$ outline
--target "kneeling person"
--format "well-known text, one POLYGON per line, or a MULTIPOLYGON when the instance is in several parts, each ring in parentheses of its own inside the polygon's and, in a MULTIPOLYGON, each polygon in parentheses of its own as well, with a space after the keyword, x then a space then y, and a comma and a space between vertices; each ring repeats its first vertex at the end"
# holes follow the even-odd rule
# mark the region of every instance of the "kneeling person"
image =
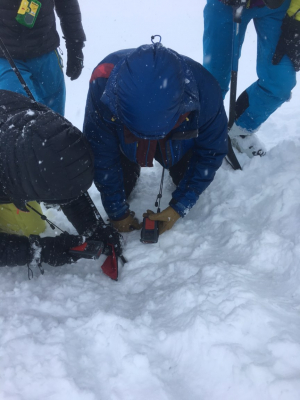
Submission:
POLYGON ((53 204, 59 204, 66 216, 76 229, 79 235, 71 235, 64 233, 55 237, 41 237, 37 235, 27 236, 14 234, 5 215, 6 209, 0 205, 0 266, 11 266, 40 264, 44 262, 57 266, 77 261, 69 252, 70 248, 80 245, 87 238, 113 244, 118 255, 122 252, 120 240, 121 236, 111 227, 106 225, 98 214, 94 205, 86 192, 93 182, 94 168, 93 154, 87 141, 79 130, 68 121, 48 108, 21 95, 12 92, 0 90, 0 204, 5 205, 9 203, 16 213, 25 213, 34 214, 33 210, 26 205, 33 201, 40 201, 53 204))
POLYGON ((102 202, 107 213, 114 226, 121 232, 127 232, 141 227, 133 212, 129 209, 127 199, 135 184, 140 172, 140 167, 152 167, 154 159, 167 169, 177 187, 167 208, 158 214, 147 213, 150 219, 159 221, 159 230, 160 234, 171 228, 178 219, 185 216, 214 178, 215 174, 227 152, 227 121, 219 86, 211 74, 195 61, 157 43, 152 45, 145 45, 138 48, 118 51, 107 56, 94 70, 90 82, 83 130, 92 147, 95 158, 95 183, 101 194, 102 202))

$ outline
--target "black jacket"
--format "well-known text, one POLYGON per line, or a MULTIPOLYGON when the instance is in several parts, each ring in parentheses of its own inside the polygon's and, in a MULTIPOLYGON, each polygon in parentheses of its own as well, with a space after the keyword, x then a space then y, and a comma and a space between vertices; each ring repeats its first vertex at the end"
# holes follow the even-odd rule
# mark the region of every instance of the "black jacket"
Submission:
MULTIPOLYGON (((73 150, 65 154, 64 160, 57 156, 61 163, 56 175, 50 175, 51 183, 51 193, 55 192, 57 187, 67 168, 69 172, 58 187, 58 193, 62 193, 61 208, 68 219, 79 233, 89 237, 99 224, 103 224, 103 220, 95 213, 96 208, 85 192, 92 182, 94 173, 93 168, 86 168, 93 159, 91 149, 80 131, 73 127, 71 123, 45 106, 39 103, 33 103, 29 98, 10 91, 0 90, 0 205, 14 202, 17 206, 20 199, 43 201, 49 182, 45 175, 40 174, 36 175, 34 171, 38 171, 41 159, 48 155, 52 160, 56 160, 56 150, 65 146, 64 137, 74 137, 74 142, 71 146, 73 150), (40 125, 39 117, 44 115, 50 117, 47 126, 40 125), (22 146, 22 136, 26 137, 26 142, 30 145, 26 151, 22 146), (46 136, 48 140, 37 141, 42 131, 46 136), (55 147, 49 146, 53 135, 55 147), (81 187, 83 193, 77 197, 81 187), (42 156, 44 147, 46 151, 45 156, 42 156), (24 196, 23 190, 29 197, 24 196), (75 199, 70 202, 66 199, 75 199), (72 154, 72 159, 67 157, 72 154), (13 158, 14 155, 19 157, 13 158), (35 156, 39 153, 39 157, 35 156)), ((0 266, 11 266, 24 265, 31 260, 32 254, 28 238, 24 236, 2 233, 0 225, 0 266)))
MULTIPOLYGON (((0 0, 0 36, 14 59, 23 59, 21 60, 38 57, 50 52, 57 48, 60 44, 60 40, 56 28, 54 8, 59 18, 66 43, 77 42, 81 43, 83 48, 83 43, 86 39, 81 22, 81 15, 79 5, 77 0, 40 0, 42 5, 36 21, 34 27, 30 29, 17 22, 15 18, 21 2, 21 0, 0 0)), ((4 57, 0 49, 0 57, 4 57)))

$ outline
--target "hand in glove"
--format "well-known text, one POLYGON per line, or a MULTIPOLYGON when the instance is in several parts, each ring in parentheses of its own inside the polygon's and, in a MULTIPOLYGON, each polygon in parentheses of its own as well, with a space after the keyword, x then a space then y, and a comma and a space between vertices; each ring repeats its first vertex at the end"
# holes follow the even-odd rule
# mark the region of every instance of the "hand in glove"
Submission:
POLYGON ((241 6, 246 6, 247 2, 247 0, 222 0, 220 1, 226 5, 238 7, 241 6))
POLYGON ((66 43, 67 51, 67 67, 66 74, 71 80, 76 80, 80 75, 82 71, 83 67, 83 60, 84 58, 82 50, 83 46, 83 43, 79 42, 73 42, 69 43, 66 43))
POLYGON ((69 255, 69 250, 74 247, 78 246, 84 242, 84 238, 81 236, 70 235, 63 232, 61 235, 54 237, 48 237, 40 238, 39 236, 31 235, 29 239, 31 244, 32 251, 36 252, 40 251, 40 261, 47 263, 53 266, 61 266, 65 264, 69 264, 74 262, 78 259, 70 254, 69 255))
POLYGON ((113 245, 117 256, 121 256, 122 254, 122 244, 123 238, 121 234, 113 227, 109 225, 103 224, 105 225, 99 225, 95 230, 93 234, 88 238, 91 240, 102 241, 106 246, 108 243, 113 245))
POLYGON ((180 217, 180 215, 170 206, 161 212, 155 214, 153 211, 149 210, 142 216, 147 217, 151 220, 159 222, 158 227, 159 231, 159 235, 171 229, 175 223, 180 217))
POLYGON ((273 57, 272 62, 275 65, 279 64, 284 55, 287 55, 291 60, 296 71, 300 71, 300 21, 290 16, 286 15, 283 21, 281 28, 281 34, 273 57))
POLYGON ((134 230, 140 230, 142 227, 142 223, 139 223, 138 219, 135 217, 135 213, 131 210, 128 215, 124 218, 120 220, 114 221, 113 219, 111 222, 114 228, 118 230, 120 232, 130 232, 134 230))

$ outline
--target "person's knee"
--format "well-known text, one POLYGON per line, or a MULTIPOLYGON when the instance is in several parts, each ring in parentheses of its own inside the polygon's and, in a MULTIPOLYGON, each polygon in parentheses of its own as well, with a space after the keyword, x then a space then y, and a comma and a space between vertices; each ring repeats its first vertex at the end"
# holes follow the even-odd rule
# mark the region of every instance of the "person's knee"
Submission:
POLYGON ((260 86, 267 92, 272 96, 279 99, 283 102, 289 100, 291 96, 291 90, 295 87, 296 83, 296 74, 291 71, 287 71, 279 76, 271 74, 267 75, 269 79, 261 80, 259 82, 260 86))
POLYGON ((291 96, 291 92, 293 88, 294 88, 296 84, 296 80, 287 79, 285 80, 280 81, 282 82, 278 82, 278 84, 273 90, 272 94, 276 97, 283 101, 287 101, 289 100, 291 96))

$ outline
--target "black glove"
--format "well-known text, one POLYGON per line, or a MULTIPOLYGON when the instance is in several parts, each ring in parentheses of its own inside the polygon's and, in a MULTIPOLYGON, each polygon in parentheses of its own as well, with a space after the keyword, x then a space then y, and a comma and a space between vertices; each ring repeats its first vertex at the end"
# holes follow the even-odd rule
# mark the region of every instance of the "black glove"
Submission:
POLYGON ((300 71, 300 22, 294 18, 286 15, 283 21, 281 28, 282 31, 273 57, 272 62, 275 65, 279 64, 284 55, 287 55, 291 60, 296 71, 300 71))
POLYGON ((67 53, 67 66, 66 75, 72 80, 76 80, 80 75, 82 71, 83 67, 83 62, 84 58, 82 50, 84 44, 80 42, 68 42, 70 43, 66 43, 67 53))
POLYGON ((240 6, 246 6, 247 2, 247 0, 220 0, 223 4, 231 6, 239 7, 240 6))
POLYGON ((75 256, 69 254, 69 250, 73 247, 78 246, 84 242, 84 238, 81 236, 70 235, 63 232, 61 235, 54 237, 46 237, 42 238, 38 236, 32 235, 29 238, 34 258, 37 258, 36 253, 40 252, 40 261, 47 263, 53 266, 61 266, 65 264, 69 264, 74 262, 79 258, 73 257, 75 256))
POLYGON ((108 243, 113 245, 117 256, 121 256, 122 254, 122 246, 123 238, 122 236, 116 229, 109 225, 103 224, 99 225, 95 230, 93 234, 88 238, 91 240, 101 241, 104 242, 105 247, 108 243))

